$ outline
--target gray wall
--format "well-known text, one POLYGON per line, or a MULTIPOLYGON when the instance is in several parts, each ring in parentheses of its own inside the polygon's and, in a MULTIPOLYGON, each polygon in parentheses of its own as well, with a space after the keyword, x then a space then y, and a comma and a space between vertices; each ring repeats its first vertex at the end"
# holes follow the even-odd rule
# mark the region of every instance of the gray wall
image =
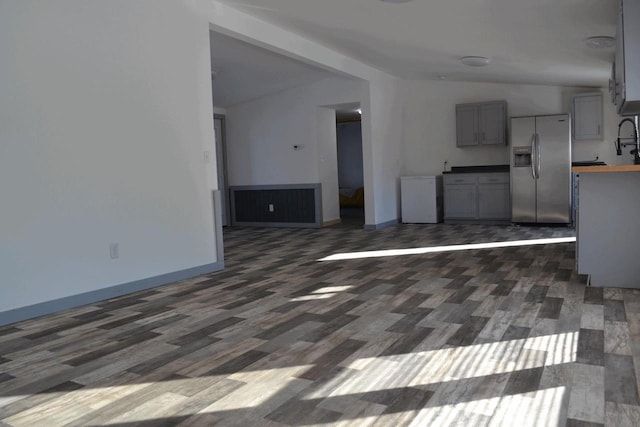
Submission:
POLYGON ((349 122, 347 123, 338 123, 337 128, 338 164, 338 177, 339 187, 359 188, 364 186, 363 181, 363 168, 362 139, 361 122, 349 122))

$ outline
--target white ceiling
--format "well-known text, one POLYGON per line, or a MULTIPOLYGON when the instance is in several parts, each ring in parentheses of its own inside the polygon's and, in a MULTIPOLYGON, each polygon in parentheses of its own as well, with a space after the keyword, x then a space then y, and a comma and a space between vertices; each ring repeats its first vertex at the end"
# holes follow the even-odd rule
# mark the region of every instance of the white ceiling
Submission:
POLYGON ((599 35, 615 35, 617 0, 416 0, 402 4, 385 3, 379 0, 221 0, 227 4, 308 37, 380 69, 403 78, 436 79, 445 75, 447 79, 480 81, 589 86, 606 86, 613 57, 613 49, 590 49, 583 43, 587 37, 599 35), (471 68, 460 64, 459 58, 468 55, 490 56, 492 62, 487 68, 471 68))
POLYGON ((212 70, 216 71, 216 77, 212 80, 214 105, 225 108, 289 88, 308 84, 333 74, 320 69, 218 33, 210 32, 211 56, 212 70))

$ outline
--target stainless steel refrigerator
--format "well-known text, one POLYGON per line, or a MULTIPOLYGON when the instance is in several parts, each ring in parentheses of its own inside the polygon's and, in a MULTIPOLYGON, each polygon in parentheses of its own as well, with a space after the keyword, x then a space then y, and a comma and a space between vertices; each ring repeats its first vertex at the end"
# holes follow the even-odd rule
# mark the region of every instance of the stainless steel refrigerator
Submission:
POLYGON ((558 115, 519 117, 511 117, 511 162, 510 166, 511 178, 512 221, 522 223, 570 223, 571 219, 571 133, 570 116, 566 114, 558 115))

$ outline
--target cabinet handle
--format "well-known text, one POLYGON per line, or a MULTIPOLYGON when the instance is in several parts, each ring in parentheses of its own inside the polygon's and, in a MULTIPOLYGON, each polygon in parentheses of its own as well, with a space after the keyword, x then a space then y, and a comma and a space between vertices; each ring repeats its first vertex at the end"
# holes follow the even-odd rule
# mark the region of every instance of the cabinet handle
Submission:
POLYGON ((496 178, 491 178, 487 180, 490 182, 496 182, 499 180, 496 178))
POLYGON ((482 132, 482 142, 486 142, 486 137, 485 132, 482 132))
POLYGON ((597 127, 597 134, 600 135, 601 133, 601 127, 599 124, 597 127))
POLYGON ((462 182, 465 180, 461 179, 456 179, 455 182, 462 182))

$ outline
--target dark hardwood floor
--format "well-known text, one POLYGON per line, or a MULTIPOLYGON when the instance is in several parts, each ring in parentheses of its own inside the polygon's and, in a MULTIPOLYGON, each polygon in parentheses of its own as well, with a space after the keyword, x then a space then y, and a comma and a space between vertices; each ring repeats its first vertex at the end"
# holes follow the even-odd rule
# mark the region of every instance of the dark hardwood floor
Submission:
POLYGON ((234 228, 225 231, 226 267, 224 271, 0 328, 0 425, 25 426, 98 425, 190 425, 278 426, 289 425, 472 426, 481 425, 598 426, 639 426, 638 370, 640 353, 640 291, 585 287, 585 279, 576 275, 574 243, 557 240, 545 243, 533 239, 572 237, 573 231, 567 228, 440 225, 398 225, 374 232, 344 225, 315 230, 234 228), (494 242, 490 247, 469 249, 461 245, 494 242), (505 241, 522 243, 502 246, 505 241))

